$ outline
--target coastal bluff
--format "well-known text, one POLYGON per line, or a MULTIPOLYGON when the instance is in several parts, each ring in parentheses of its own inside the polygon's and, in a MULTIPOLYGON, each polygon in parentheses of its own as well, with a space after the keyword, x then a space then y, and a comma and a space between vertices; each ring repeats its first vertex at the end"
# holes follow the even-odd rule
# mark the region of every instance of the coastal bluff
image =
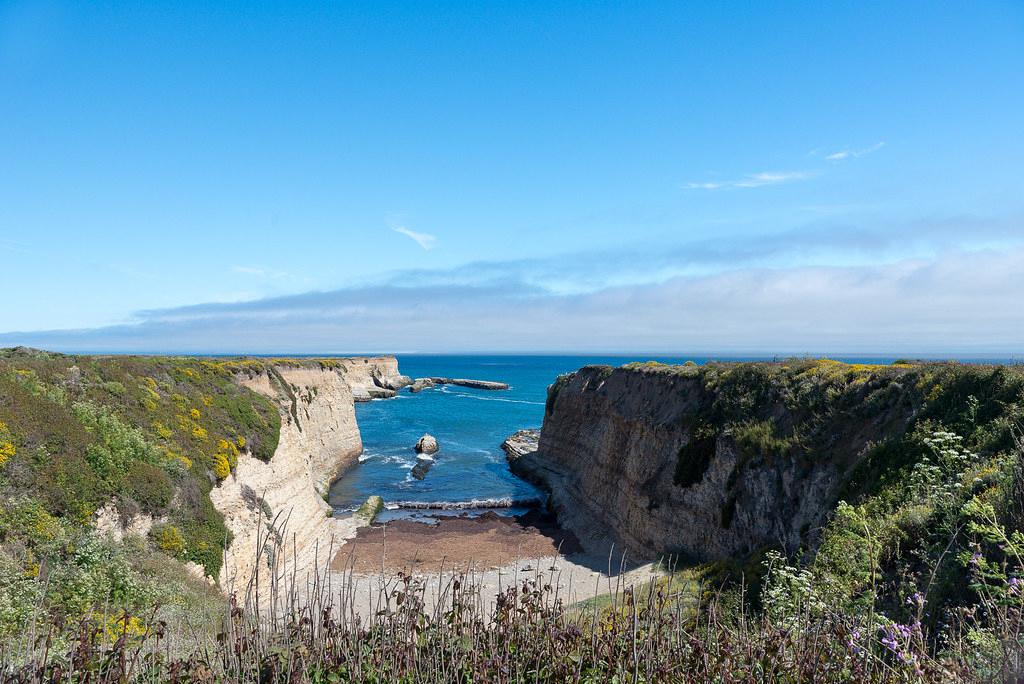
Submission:
POLYGON ((560 377, 549 387, 542 430, 535 446, 519 438, 507 450, 512 471, 549 491, 549 505, 561 522, 594 550, 606 553, 611 542, 637 559, 673 554, 696 562, 738 558, 763 548, 814 549, 821 530, 840 499, 856 500, 857 492, 869 491, 887 467, 885 445, 903 437, 916 421, 943 416, 946 404, 1002 386, 999 375, 1014 372, 1003 367, 937 363, 873 365, 802 359, 784 363, 711 363, 703 366, 638 363, 621 367, 589 366, 560 377))
POLYGON ((279 409, 281 424, 278 446, 269 462, 244 454, 240 455, 235 474, 210 492, 211 499, 233 535, 218 582, 226 590, 244 587, 255 570, 258 559, 258 540, 270 533, 286 536, 288 550, 300 570, 310 569, 317 558, 326 561, 329 547, 354 534, 354 522, 334 519, 325 497, 332 480, 356 463, 363 447, 354 411, 354 402, 367 400, 401 381, 397 361, 393 356, 330 359, 318 364, 282 361, 236 374, 237 383, 271 400, 279 409), (277 529, 268 530, 267 510, 277 518, 277 529))

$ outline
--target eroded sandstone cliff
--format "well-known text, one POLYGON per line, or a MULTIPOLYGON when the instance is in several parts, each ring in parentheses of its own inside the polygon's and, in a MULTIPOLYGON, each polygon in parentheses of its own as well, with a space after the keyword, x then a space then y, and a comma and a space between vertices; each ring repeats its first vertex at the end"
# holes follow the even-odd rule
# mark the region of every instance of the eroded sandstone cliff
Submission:
POLYGON ((840 491, 872 444, 903 431, 921 404, 921 369, 894 366, 874 367, 809 361, 790 364, 712 364, 704 367, 637 364, 621 368, 592 366, 562 377, 550 387, 539 447, 531 454, 509 453, 513 471, 549 489, 551 507, 593 550, 607 552, 609 542, 644 559, 668 552, 699 561, 735 557, 761 548, 779 546, 792 550, 814 542, 815 534, 835 504, 840 491))
POLYGON ((300 572, 311 569, 316 560, 326 564, 331 543, 336 546, 354 533, 354 521, 330 518, 331 508, 323 499, 332 480, 357 461, 362 445, 354 411, 356 398, 364 400, 400 376, 395 357, 332 359, 329 364, 276 364, 261 370, 238 374, 237 382, 277 402, 282 420, 278 446, 268 463, 247 454, 240 456, 235 474, 210 493, 233 536, 219 580, 224 590, 243 590, 259 563, 269 568, 268 552, 258 553, 259 539, 271 534, 278 535, 286 545, 289 564, 294 563, 300 572), (276 518, 278 524, 272 528, 268 523, 276 518))

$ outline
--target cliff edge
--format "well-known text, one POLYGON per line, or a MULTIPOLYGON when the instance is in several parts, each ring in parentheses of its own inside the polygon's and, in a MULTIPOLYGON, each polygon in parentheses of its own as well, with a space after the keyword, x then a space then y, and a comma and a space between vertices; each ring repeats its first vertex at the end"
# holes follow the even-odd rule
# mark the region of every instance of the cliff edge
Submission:
POLYGON ((561 377, 550 387, 537 451, 509 454, 513 471, 549 490, 552 510, 592 549, 607 553, 610 542, 644 559, 667 553, 698 561, 734 558, 769 546, 792 550, 815 543, 817 532, 834 507, 842 489, 856 485, 858 468, 874 445, 903 433, 925 405, 937 365, 872 366, 801 360, 790 363, 741 363, 676 366, 648 363, 621 367, 591 366, 561 377))
POLYGON ((293 563, 299 571, 312 570, 316 561, 328 562, 330 547, 355 534, 356 521, 330 518, 332 510, 325 499, 331 481, 354 464, 363 449, 354 411, 354 401, 368 399, 374 391, 399 376, 395 357, 332 359, 317 365, 280 362, 236 375, 236 382, 272 400, 280 410, 281 422, 279 441, 272 458, 267 463, 245 452, 239 458, 235 474, 210 492, 211 499, 233 536, 219 580, 226 592, 243 588, 261 562, 271 567, 266 552, 259 558, 259 540, 270 534, 281 537, 287 548, 289 572, 293 563))

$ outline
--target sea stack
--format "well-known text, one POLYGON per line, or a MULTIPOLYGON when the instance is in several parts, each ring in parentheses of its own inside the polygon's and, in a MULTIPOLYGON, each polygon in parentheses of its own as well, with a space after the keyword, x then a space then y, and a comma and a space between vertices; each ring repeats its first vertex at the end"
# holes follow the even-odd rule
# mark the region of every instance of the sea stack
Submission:
POLYGON ((437 452, 439 448, 436 438, 429 434, 424 434, 417 442, 415 446, 415 451, 420 454, 431 455, 437 452))

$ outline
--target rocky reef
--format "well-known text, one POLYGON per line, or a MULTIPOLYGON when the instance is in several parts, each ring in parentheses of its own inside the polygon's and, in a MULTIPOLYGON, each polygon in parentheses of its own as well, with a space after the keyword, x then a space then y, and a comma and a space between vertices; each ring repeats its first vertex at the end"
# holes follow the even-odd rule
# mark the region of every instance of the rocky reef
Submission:
MULTIPOLYGON (((962 374, 955 364, 848 365, 830 361, 801 360, 788 363, 743 363, 673 366, 650 363, 621 367, 591 366, 561 377, 549 388, 542 431, 535 448, 528 433, 518 433, 504 445, 514 472, 550 491, 549 506, 586 543, 606 552, 610 542, 644 559, 668 553, 699 561, 739 557, 762 548, 780 547, 790 551, 815 545, 818 532, 842 494, 870 485, 866 462, 879 445, 900 437, 941 390, 962 374)), ((980 369, 969 372, 978 375, 995 371, 980 369)))
POLYGON ((509 385, 503 382, 458 378, 440 377, 439 376, 419 378, 409 384, 410 392, 415 393, 442 385, 452 385, 465 387, 475 389, 498 391, 509 389, 509 385))

